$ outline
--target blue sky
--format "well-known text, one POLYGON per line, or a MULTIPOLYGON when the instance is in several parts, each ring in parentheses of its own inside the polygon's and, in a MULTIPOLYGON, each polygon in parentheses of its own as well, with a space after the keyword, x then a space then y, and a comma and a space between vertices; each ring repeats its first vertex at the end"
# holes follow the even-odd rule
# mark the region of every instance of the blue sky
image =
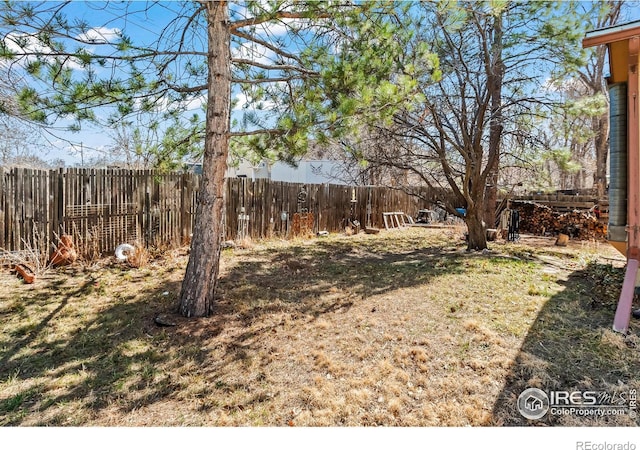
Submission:
MULTIPOLYGON (((101 42, 117 40, 119 31, 131 38, 134 43, 141 46, 152 46, 161 36, 161 31, 170 26, 173 19, 179 15, 182 5, 178 2, 165 1, 147 10, 145 2, 131 2, 127 4, 114 4, 114 9, 103 7, 103 2, 73 2, 64 10, 68 18, 78 18, 86 21, 95 28, 79 38, 83 40, 101 42)), ((88 161, 92 158, 104 156, 105 152, 112 143, 107 129, 83 122, 82 131, 75 134, 57 130, 54 134, 64 139, 48 138, 52 148, 47 154, 42 156, 45 160, 62 159, 69 165, 80 164, 81 160, 88 161)), ((274 54, 268 49, 254 45, 239 47, 235 44, 232 49, 232 55, 268 63, 274 54)), ((251 108, 246 95, 236 90, 233 95, 237 102, 232 111, 232 119, 240 120, 247 107, 251 108)), ((286 35, 287 29, 283 22, 257 31, 270 34, 271 38, 286 35)), ((189 115, 196 113, 203 115, 204 96, 197 96, 189 102, 189 115)), ((231 10, 232 16, 241 17, 246 13, 242 6, 232 5, 231 10)), ((193 39, 194 44, 204 49, 206 44, 201 36, 193 39)), ((73 122, 61 120, 56 124, 63 128, 68 126, 73 122)), ((88 45, 92 52, 98 53, 101 49, 100 45, 94 46, 88 45)), ((267 109, 271 104, 261 105, 267 109)))
MULTIPOLYGON (((151 45, 160 37, 161 33, 179 13, 181 6, 178 2, 160 2, 147 11, 145 2, 114 3, 108 8, 103 8, 103 2, 72 2, 65 10, 67 16, 85 20, 94 27, 83 36, 77 36, 87 42, 87 47, 96 52, 100 51, 100 42, 116 40, 121 30, 137 44, 151 45), (98 45, 88 45, 93 41, 98 45)), ((80 164, 82 155, 87 162, 91 158, 104 156, 112 142, 107 131, 103 128, 84 123, 81 133, 70 133, 61 131, 72 122, 63 120, 56 124, 62 129, 48 138, 50 150, 41 156, 44 160, 63 159, 70 165, 80 164), (56 136, 63 138, 58 140, 56 136)), ((272 55, 266 48, 248 47, 233 48, 234 55, 248 57, 257 60, 268 61, 272 55)), ((238 102, 232 113, 234 118, 240 118, 242 108, 248 99, 242 93, 234 92, 238 102)), ((286 24, 279 24, 263 31, 277 37, 286 34, 286 24)), ((189 103, 190 112, 201 112, 204 101, 204 97, 195 97, 189 103)), ((640 7, 630 8, 627 20, 640 20, 640 7)), ((234 5, 233 10, 235 14, 243 15, 242 7, 234 5)), ((204 41, 196 39, 193 45, 201 45, 204 49, 204 41)))
MULTIPOLYGON (((176 2, 161 2, 159 6, 146 10, 146 2, 132 2, 128 4, 117 4, 103 9, 103 2, 86 2, 74 1, 63 10, 68 17, 86 21, 94 28, 78 38, 89 42, 94 41, 99 45, 86 45, 92 52, 99 53, 102 49, 99 43, 116 41, 121 31, 137 45, 150 46, 161 37, 161 32, 179 12, 180 5, 176 2)), ((70 120, 59 120, 56 124, 56 130, 46 137, 51 147, 47 154, 42 156, 44 160, 62 159, 69 165, 76 165, 94 158, 104 157, 113 143, 110 137, 111 133, 105 128, 88 123, 83 123, 81 132, 70 133, 63 130, 74 122, 70 120)), ((193 112, 202 111, 203 99, 194 99, 190 106, 193 112)))

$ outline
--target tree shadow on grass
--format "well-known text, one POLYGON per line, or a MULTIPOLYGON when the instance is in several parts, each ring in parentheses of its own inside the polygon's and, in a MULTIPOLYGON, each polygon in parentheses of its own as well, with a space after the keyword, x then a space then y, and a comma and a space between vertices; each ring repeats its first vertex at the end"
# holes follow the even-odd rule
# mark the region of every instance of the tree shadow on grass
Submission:
POLYGON ((548 413, 540 419, 528 420, 519 413, 517 406, 518 397, 526 389, 532 387, 541 389, 548 394, 552 391, 596 391, 602 402, 628 406, 630 389, 640 389, 638 377, 640 370, 640 322, 633 319, 627 336, 613 332, 611 327, 624 274, 623 269, 604 264, 590 263, 585 269, 573 272, 563 284, 565 289, 548 300, 531 327, 511 368, 505 384, 493 407, 494 424, 498 425, 519 426, 592 426, 637 425, 638 421, 628 415, 600 417, 575 413, 565 415, 548 413))
MULTIPOLYGON (((92 415, 85 412, 74 416, 75 407, 52 414, 46 414, 47 410, 56 406, 83 403, 85 409, 100 410, 127 390, 134 391, 150 380, 153 365, 165 361, 165 356, 151 345, 142 345, 137 349, 135 343, 139 341, 153 341, 153 318, 158 311, 167 309, 165 292, 178 290, 176 283, 164 283, 134 300, 114 299, 111 305, 95 309, 89 318, 75 309, 79 303, 90 301, 96 290, 96 281, 91 277, 84 276, 78 289, 49 288, 41 285, 24 300, 24 307, 37 310, 38 305, 50 304, 53 292, 59 304, 24 335, 0 352, 0 378, 6 387, 12 387, 12 394, 0 401, 0 424, 5 425, 19 425, 26 420, 31 412, 44 413, 45 418, 35 425, 80 425, 90 421, 92 415)), ((153 389, 155 397, 165 387, 161 383, 153 389)), ((144 404, 148 399, 140 399, 136 404, 144 404)))
POLYGON ((91 282, 87 282, 74 292, 67 295, 64 298, 53 311, 52 311, 38 323, 35 327, 31 328, 28 332, 11 344, 11 347, 5 351, 0 359, 0 367, 7 367, 10 358, 20 352, 23 348, 28 347, 31 343, 45 328, 65 307, 68 304, 69 298, 80 295, 89 287, 91 282))
MULTIPOLYGON (((258 352, 265 341, 290 321, 302 324, 332 313, 349 311, 356 302, 366 302, 370 296, 426 283, 435 277, 464 270, 462 260, 469 256, 448 248, 430 247, 396 250, 357 248, 349 243, 323 242, 303 249, 294 246, 278 252, 262 252, 255 259, 237 263, 220 278, 220 298, 211 317, 193 320, 177 316, 175 304, 181 281, 160 272, 152 274, 157 280, 149 290, 122 295, 87 311, 87 301, 95 295, 96 283, 90 276, 73 289, 53 283, 29 294, 24 306, 38 312, 37 305, 49 305, 53 294, 60 303, 54 308, 37 316, 34 327, 13 342, 4 341, 0 356, 0 381, 7 390, 0 398, 0 425, 59 425, 120 424, 116 418, 114 423, 109 422, 107 411, 125 414, 160 402, 192 400, 216 389, 233 398, 224 404, 200 404, 197 410, 244 408, 267 400, 264 390, 250 390, 264 379, 262 369, 270 360, 258 352), (158 314, 166 315, 176 327, 158 327, 153 321, 158 314), (230 382, 238 368, 248 370, 238 382, 230 382)), ((162 424, 180 424, 162 419, 162 424)), ((136 280, 128 280, 129 285, 136 286, 136 280)))

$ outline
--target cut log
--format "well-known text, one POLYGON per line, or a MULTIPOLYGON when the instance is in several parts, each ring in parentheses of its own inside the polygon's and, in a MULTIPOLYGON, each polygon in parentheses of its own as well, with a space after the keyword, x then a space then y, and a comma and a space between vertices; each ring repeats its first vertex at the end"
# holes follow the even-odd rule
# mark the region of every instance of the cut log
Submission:
POLYGON ((569 236, 565 234, 561 233, 560 233, 557 238, 557 239, 555 243, 556 246, 565 246, 568 244, 569 240, 569 236))

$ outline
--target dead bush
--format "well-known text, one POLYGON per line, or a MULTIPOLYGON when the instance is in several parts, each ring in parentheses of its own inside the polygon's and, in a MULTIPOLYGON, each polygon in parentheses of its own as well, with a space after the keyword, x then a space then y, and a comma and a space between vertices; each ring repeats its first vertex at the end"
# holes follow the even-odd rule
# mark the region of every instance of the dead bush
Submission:
POLYGON ((142 245, 137 242, 134 246, 134 250, 128 255, 127 260, 128 265, 134 268, 142 268, 147 266, 151 259, 150 252, 142 245))

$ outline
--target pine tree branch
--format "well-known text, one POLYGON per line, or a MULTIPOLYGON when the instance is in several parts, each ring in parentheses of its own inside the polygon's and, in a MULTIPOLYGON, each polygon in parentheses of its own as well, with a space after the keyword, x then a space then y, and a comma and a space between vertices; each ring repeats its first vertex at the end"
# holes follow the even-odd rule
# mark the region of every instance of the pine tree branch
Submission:
POLYGON ((231 137, 242 137, 246 136, 265 135, 263 134, 272 135, 283 135, 287 133, 287 130, 281 129, 264 129, 260 130, 246 131, 230 132, 229 135, 231 137))
POLYGON ((293 76, 286 77, 254 79, 238 78, 232 78, 232 83, 249 84, 255 84, 253 85, 266 83, 287 82, 306 78, 309 76, 301 75, 291 75, 293 76))
POLYGON ((204 91, 207 89, 207 85, 190 86, 180 86, 172 84, 165 80, 161 82, 170 89, 178 93, 195 93, 204 91))
POLYGON ((292 65, 286 64, 266 64, 257 62, 249 59, 241 58, 231 58, 232 63, 242 65, 247 65, 268 70, 287 71, 287 70, 300 72, 309 76, 319 76, 318 72, 300 67, 292 65))
POLYGON ((239 28, 258 25, 275 20, 282 19, 327 19, 332 17, 332 15, 327 13, 315 13, 310 17, 309 12, 299 12, 277 11, 277 12, 260 17, 256 17, 235 21, 230 24, 230 29, 232 33, 239 28))

